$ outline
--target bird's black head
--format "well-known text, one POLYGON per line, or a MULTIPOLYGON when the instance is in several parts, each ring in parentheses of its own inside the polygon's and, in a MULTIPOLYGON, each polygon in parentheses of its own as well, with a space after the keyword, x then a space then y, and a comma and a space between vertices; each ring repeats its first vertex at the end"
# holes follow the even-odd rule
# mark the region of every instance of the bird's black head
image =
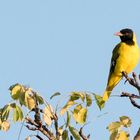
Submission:
POLYGON ((133 37, 134 35, 132 30, 127 28, 126 29, 122 29, 119 33, 121 33, 117 35, 119 35, 122 42, 124 42, 129 45, 134 45, 133 37))

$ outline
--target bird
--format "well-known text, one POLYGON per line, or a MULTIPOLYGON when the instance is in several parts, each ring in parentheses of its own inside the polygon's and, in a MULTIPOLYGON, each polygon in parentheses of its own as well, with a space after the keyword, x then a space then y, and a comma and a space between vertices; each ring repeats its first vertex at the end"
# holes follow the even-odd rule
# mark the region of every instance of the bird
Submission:
POLYGON ((114 35, 119 36, 121 41, 115 47, 112 52, 112 56, 110 65, 110 69, 108 79, 107 85, 102 97, 103 101, 106 102, 109 98, 111 94, 111 93, 114 88, 120 81, 123 77, 122 71, 123 72, 125 72, 127 74, 131 73, 138 63, 139 61, 140 55, 140 51, 137 43, 136 36, 132 29, 128 28, 125 28, 114 34, 114 35))

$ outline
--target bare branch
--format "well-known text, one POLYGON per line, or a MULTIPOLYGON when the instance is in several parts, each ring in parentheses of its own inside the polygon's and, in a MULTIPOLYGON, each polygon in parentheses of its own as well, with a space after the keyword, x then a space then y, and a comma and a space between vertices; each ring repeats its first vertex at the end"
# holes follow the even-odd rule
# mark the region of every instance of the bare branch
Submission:
POLYGON ((125 80, 129 82, 128 83, 134 87, 138 90, 139 95, 129 93, 125 92, 122 92, 121 97, 128 97, 130 101, 133 106, 138 108, 139 109, 140 109, 140 105, 136 103, 137 102, 133 99, 140 99, 140 88, 138 79, 139 79, 140 81, 140 75, 139 78, 136 77, 138 76, 133 72, 132 74, 132 78, 129 78, 126 72, 122 72, 123 76, 127 79, 125 80))
POLYGON ((30 130, 34 131, 39 130, 37 128, 29 126, 30 125, 25 125, 27 129, 28 128, 30 130))
POLYGON ((133 78, 129 78, 126 72, 122 72, 122 74, 126 79, 129 83, 129 84, 133 86, 138 90, 140 96, 140 88, 137 76, 136 75, 134 72, 132 74, 133 78))
POLYGON ((86 136, 83 134, 83 127, 81 127, 79 133, 79 134, 83 140, 89 140, 90 135, 86 136))
POLYGON ((42 126, 38 125, 35 121, 34 122, 31 118, 27 117, 25 118, 27 123, 34 126, 42 133, 50 139, 48 140, 56 140, 56 139, 52 132, 48 129, 47 128, 45 125, 40 125, 42 126))
POLYGON ((43 138, 42 138, 38 135, 35 136, 40 140, 43 140, 43 138))

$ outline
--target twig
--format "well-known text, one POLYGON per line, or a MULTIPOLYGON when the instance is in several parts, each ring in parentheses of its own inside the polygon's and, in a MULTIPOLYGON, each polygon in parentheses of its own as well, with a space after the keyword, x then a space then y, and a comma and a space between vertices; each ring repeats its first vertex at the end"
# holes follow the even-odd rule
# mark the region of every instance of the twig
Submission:
POLYGON ((47 128, 45 125, 41 125, 41 126, 36 123, 35 121, 28 117, 26 117, 26 119, 27 123, 36 127, 36 129, 37 129, 42 133, 50 139, 48 140, 56 140, 56 139, 52 132, 48 129, 47 128))
POLYGON ((30 130, 34 131, 39 130, 37 128, 29 126, 30 125, 25 125, 27 129, 28 128, 30 130))
MULTIPOLYGON (((140 109, 140 105, 136 103, 137 102, 133 99, 140 99, 140 89, 139 82, 137 76, 133 71, 132 76, 132 78, 129 78, 126 72, 122 72, 122 74, 126 79, 126 81, 129 81, 127 82, 138 90, 139 95, 129 93, 125 92, 122 92, 121 96, 119 97, 128 97, 130 101, 133 106, 138 108, 139 109, 140 109)), ((139 79, 140 81, 140 77, 139 75, 139 79)))
POLYGON ((35 136, 40 140, 43 140, 43 138, 42 138, 38 135, 35 136))
POLYGON ((126 72, 122 72, 122 74, 126 79, 129 83, 129 84, 133 86, 138 90, 140 96, 140 88, 138 80, 136 74, 133 72, 132 74, 133 78, 129 78, 126 72))
POLYGON ((86 136, 83 134, 83 127, 81 127, 79 133, 79 134, 83 140, 89 140, 90 135, 86 136))

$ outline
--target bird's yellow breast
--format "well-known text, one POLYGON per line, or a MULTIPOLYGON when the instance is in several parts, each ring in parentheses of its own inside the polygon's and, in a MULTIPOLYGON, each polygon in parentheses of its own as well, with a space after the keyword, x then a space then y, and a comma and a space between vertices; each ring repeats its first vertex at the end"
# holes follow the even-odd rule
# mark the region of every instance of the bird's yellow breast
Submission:
POLYGON ((116 66, 114 72, 114 74, 121 74, 122 71, 124 71, 128 73, 130 73, 135 67, 138 63, 140 57, 140 53, 139 48, 137 44, 133 45, 131 45, 131 46, 121 42, 119 45, 118 54, 119 52, 119 58, 117 59, 116 66))

